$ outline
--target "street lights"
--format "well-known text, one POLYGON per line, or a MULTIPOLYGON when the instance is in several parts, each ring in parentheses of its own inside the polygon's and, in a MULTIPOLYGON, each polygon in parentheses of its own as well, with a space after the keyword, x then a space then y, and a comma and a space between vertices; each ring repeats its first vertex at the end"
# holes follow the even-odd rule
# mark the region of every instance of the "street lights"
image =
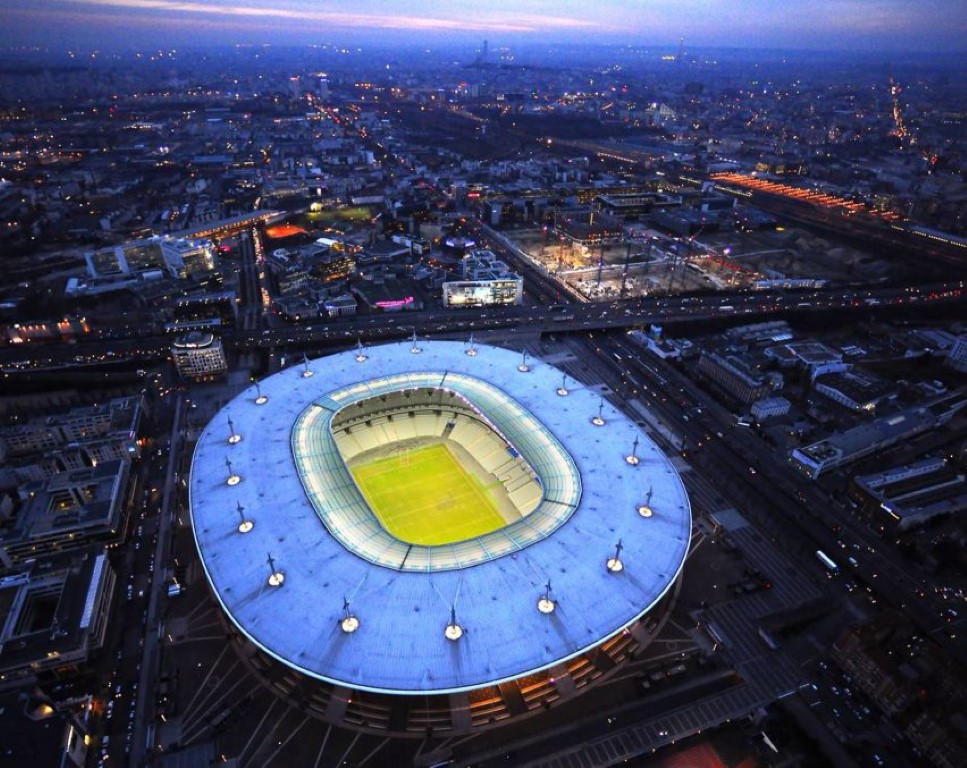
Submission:
POLYGON ((239 501, 237 504, 237 510, 240 521, 237 530, 242 534, 250 532, 254 527, 254 522, 244 516, 244 508, 239 501))
POLYGON ((615 551, 613 556, 607 559, 606 564, 606 568, 609 573, 616 574, 623 571, 624 565, 620 558, 620 554, 623 547, 622 541, 619 539, 616 545, 615 551))
POLYGON ((637 450, 639 443, 638 437, 636 435, 632 448, 632 453, 625 457, 627 463, 632 466, 636 466, 640 463, 640 459, 637 455, 637 450))
POLYGON ((270 570, 270 575, 268 578, 268 585, 275 587, 279 587, 284 583, 285 577, 284 573, 281 570, 277 569, 271 553, 268 553, 267 563, 268 563, 270 570))

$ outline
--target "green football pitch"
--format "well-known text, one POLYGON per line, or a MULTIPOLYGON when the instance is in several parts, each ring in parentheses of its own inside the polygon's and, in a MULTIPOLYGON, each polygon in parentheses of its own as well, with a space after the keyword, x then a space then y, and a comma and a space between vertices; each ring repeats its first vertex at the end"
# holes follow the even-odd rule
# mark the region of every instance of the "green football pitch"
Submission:
POLYGON ((406 451, 352 468, 352 473, 367 502, 387 531, 400 540, 417 545, 437 545, 466 540, 500 528, 506 525, 485 485, 469 474, 442 443, 406 451))

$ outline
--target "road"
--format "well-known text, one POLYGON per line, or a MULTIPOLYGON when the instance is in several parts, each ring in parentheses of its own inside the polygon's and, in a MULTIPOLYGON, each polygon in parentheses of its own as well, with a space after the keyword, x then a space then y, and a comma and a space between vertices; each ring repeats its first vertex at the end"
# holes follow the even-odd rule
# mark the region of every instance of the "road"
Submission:
MULTIPOLYGON (((674 365, 644 351, 628 339, 599 334, 592 351, 604 365, 613 366, 623 377, 626 397, 643 397, 645 404, 683 437, 689 461, 709 476, 717 478, 728 491, 744 501, 757 526, 782 538, 786 552, 806 567, 820 568, 814 556, 817 548, 833 555, 848 546, 859 565, 849 566, 850 578, 869 586, 877 600, 907 616, 961 664, 967 663, 967 639, 964 632, 951 632, 940 616, 945 606, 940 597, 925 592, 898 550, 850 514, 851 510, 814 483, 792 471, 784 457, 747 428, 736 426, 732 415, 674 365)), ((680 452, 681 443, 668 446, 680 452)))
MULTIPOLYGON (((514 329, 540 332, 562 332, 636 328, 656 324, 666 327, 713 322, 750 323, 806 315, 843 324, 849 315, 861 317, 874 312, 881 316, 889 312, 967 303, 965 283, 952 281, 927 285, 856 290, 840 287, 793 293, 775 292, 722 292, 712 295, 668 297, 601 303, 577 303, 454 310, 435 309, 430 311, 357 316, 260 330, 226 329, 221 336, 227 348, 240 352, 286 348, 297 349, 347 345, 359 339, 367 344, 406 338, 415 331, 420 335, 460 335, 491 330, 514 329)), ((104 340, 79 340, 74 344, 21 345, 0 350, 0 370, 8 374, 46 370, 60 370, 67 366, 94 366, 123 361, 149 361, 169 356, 171 339, 163 335, 104 340)))

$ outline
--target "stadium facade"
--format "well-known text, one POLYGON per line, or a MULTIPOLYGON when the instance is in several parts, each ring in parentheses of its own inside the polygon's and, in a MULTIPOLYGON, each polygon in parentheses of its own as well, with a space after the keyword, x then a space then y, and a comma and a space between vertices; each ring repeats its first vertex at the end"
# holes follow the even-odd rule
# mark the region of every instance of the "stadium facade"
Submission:
POLYGON ((416 735, 488 725, 540 708, 593 682, 647 641, 645 627, 667 604, 688 552, 691 524, 689 503, 677 471, 638 426, 589 389, 546 363, 501 348, 455 342, 416 340, 345 352, 294 366, 239 394, 208 424, 194 451, 190 484, 191 523, 204 571, 242 653, 267 683, 320 719, 361 728, 416 735), (451 440, 473 457, 478 469, 501 483, 513 509, 506 526, 466 540, 434 546, 404 542, 389 535, 369 508, 348 467, 356 457, 425 439, 451 440))

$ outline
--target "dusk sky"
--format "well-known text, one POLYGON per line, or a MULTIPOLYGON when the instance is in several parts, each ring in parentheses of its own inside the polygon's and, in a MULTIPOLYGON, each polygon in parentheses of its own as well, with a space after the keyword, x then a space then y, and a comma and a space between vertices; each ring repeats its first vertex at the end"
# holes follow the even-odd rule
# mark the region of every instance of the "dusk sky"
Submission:
POLYGON ((490 45, 565 42, 677 46, 680 37, 693 47, 708 46, 823 50, 964 52, 967 48, 967 3, 962 0, 810 0, 806 3, 777 0, 443 0, 131 0, 0 0, 0 44, 89 47, 177 46, 242 43, 423 43, 428 46, 488 38, 490 45))

